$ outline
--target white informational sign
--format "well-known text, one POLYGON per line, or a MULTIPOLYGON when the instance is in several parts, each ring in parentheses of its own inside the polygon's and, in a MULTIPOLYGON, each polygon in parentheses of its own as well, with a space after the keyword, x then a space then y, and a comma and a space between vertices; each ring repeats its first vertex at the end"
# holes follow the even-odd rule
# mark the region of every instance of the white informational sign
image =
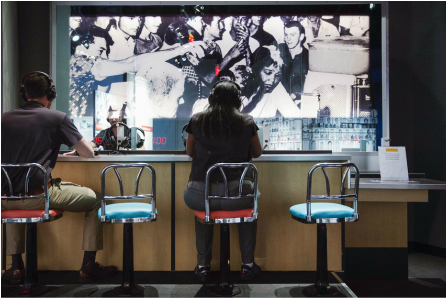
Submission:
POLYGON ((389 181, 393 180, 398 181, 409 181, 408 169, 406 156, 406 152, 405 147, 378 147, 379 155, 379 161, 381 180, 384 181, 389 181))

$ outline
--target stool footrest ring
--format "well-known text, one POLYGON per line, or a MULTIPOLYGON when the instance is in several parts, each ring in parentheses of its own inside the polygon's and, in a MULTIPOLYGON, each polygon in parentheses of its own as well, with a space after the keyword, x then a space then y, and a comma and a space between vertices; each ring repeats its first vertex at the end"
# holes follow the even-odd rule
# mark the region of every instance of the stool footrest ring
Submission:
POLYGON ((144 287, 141 286, 137 284, 133 284, 135 285, 128 286, 124 286, 122 285, 118 287, 112 289, 103 293, 102 297, 144 297, 144 287))
POLYGON ((317 289, 317 286, 314 284, 304 288, 302 292, 305 297, 347 297, 342 293, 335 287, 331 286, 327 286, 326 290, 322 289, 317 289))
POLYGON ((214 286, 209 288, 209 293, 211 294, 206 294, 207 296, 214 297, 232 297, 241 294, 241 290, 239 287, 232 285, 233 284, 227 285, 218 284, 214 286))

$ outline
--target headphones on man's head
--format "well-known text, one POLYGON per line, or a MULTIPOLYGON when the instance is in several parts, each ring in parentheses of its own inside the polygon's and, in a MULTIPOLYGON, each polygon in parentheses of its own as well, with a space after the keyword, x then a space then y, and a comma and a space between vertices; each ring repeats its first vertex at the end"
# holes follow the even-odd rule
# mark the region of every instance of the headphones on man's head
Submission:
POLYGON ((56 97, 56 88, 51 77, 47 74, 43 72, 39 71, 34 71, 30 73, 29 73, 24 77, 20 86, 20 92, 19 90, 20 95, 23 100, 28 101, 28 99, 26 95, 24 83, 25 83, 25 79, 30 75, 35 74, 39 74, 43 76, 47 79, 50 86, 48 88, 45 92, 46 95, 49 101, 53 101, 56 97))
MULTIPOLYGON (((115 123, 108 128, 106 132, 107 140, 112 144, 110 145, 114 148, 116 148, 117 144, 117 140, 113 134, 113 133, 112 129, 118 125, 118 124, 123 126, 128 129, 130 128, 124 123, 122 122, 118 122, 116 123, 115 123)), ((129 139, 127 135, 125 134, 124 133, 124 138, 121 143, 120 146, 121 147, 127 147, 127 146, 129 143, 129 139)))
MULTIPOLYGON (((114 124, 109 128, 108 127, 106 134, 107 134, 107 138, 110 142, 112 147, 116 149, 117 143, 117 141, 112 131, 113 127, 117 126, 117 124, 123 125, 123 126, 129 130, 131 129, 128 126, 122 122, 118 122, 114 124)), ((120 147, 126 148, 130 148, 131 146, 130 136, 126 134, 124 134, 124 138, 120 145, 120 147)), ((140 139, 137 144, 135 148, 140 148, 144 145, 145 139, 145 131, 138 127, 134 127, 138 130, 143 134, 143 138, 140 137, 140 139)))

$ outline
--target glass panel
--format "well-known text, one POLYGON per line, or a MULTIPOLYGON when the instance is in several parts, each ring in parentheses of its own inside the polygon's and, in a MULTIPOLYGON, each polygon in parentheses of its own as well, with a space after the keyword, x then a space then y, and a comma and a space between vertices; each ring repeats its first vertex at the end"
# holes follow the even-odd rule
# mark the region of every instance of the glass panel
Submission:
POLYGON ((231 79, 241 86, 241 111, 252 115, 260 128, 267 127, 270 134, 269 150, 330 150, 337 152, 349 150, 377 151, 378 127, 381 104, 380 5, 314 5, 269 5, 246 6, 235 5, 195 6, 72 6, 69 19, 70 53, 70 87, 69 114, 83 135, 105 149, 115 149, 118 143, 124 149, 169 150, 184 149, 180 132, 193 114, 204 111, 208 105, 208 98, 214 84, 221 79, 231 79), (116 125, 112 131, 107 128, 118 122, 125 125, 116 125))

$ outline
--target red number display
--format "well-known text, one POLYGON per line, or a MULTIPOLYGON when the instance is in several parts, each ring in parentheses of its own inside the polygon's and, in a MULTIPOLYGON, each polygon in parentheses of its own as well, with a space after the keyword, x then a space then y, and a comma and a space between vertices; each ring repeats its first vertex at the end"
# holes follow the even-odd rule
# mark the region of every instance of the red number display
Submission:
POLYGON ((102 143, 102 137, 94 137, 92 142, 96 145, 101 145, 102 143))
POLYGON ((167 141, 167 137, 153 137, 153 144, 161 145, 165 145, 167 141))

